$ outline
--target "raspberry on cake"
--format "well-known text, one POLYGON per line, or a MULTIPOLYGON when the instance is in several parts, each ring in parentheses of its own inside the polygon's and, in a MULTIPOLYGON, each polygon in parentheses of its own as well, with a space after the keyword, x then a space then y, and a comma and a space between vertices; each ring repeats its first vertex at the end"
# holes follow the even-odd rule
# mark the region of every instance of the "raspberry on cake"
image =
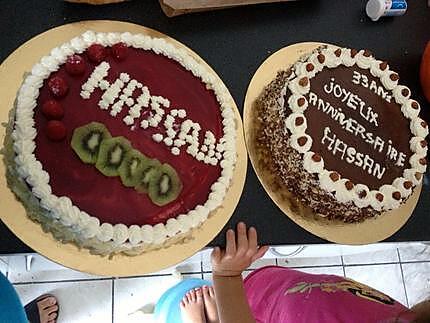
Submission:
POLYGON ((178 49, 167 41, 140 34, 122 33, 97 33, 89 31, 52 50, 32 68, 19 90, 12 133, 7 139, 11 148, 7 157, 9 184, 20 197, 30 216, 61 241, 71 241, 98 254, 112 254, 122 252, 132 255, 178 243, 189 238, 222 203, 230 185, 236 162, 236 121, 227 89, 203 66, 183 50, 178 49))
POLYGON ((399 83, 401 77, 390 69, 388 64, 374 58, 370 51, 322 46, 303 57, 285 71, 280 71, 275 80, 268 85, 257 101, 257 121, 256 137, 259 162, 275 176, 274 184, 291 192, 304 206, 309 207, 317 214, 330 220, 337 219, 346 222, 357 222, 400 207, 409 197, 420 183, 427 166, 427 143, 425 139, 429 132, 427 123, 419 117, 420 104, 412 98, 410 89, 399 83))

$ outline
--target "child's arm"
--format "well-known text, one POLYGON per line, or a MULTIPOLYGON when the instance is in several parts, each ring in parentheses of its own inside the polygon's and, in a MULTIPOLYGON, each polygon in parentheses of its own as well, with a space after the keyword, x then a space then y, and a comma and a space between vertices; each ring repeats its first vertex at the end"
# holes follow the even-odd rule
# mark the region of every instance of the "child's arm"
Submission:
POLYGON ((430 322, 430 299, 427 300, 422 302, 412 307, 411 310, 415 313, 417 318, 416 323, 421 323, 430 322))
POLYGON ((241 273, 250 266, 252 262, 262 257, 269 248, 266 246, 259 248, 257 242, 257 233, 254 227, 250 227, 247 233, 246 225, 242 222, 237 225, 237 238, 235 232, 231 229, 226 232, 226 249, 222 251, 219 247, 213 248, 212 257, 213 282, 220 323, 255 323, 246 298, 241 273))

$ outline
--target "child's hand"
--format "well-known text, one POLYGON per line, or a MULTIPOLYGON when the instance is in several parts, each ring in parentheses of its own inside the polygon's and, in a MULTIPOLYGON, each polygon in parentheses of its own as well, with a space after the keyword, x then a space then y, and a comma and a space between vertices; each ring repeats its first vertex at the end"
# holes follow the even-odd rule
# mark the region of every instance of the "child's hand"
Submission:
POLYGON ((268 246, 258 247, 257 242, 257 233, 254 227, 250 227, 247 234, 246 225, 241 221, 237 226, 237 239, 233 230, 229 229, 226 234, 226 249, 222 250, 218 247, 214 247, 211 257, 213 276, 238 276, 256 260, 262 257, 268 249, 268 246))

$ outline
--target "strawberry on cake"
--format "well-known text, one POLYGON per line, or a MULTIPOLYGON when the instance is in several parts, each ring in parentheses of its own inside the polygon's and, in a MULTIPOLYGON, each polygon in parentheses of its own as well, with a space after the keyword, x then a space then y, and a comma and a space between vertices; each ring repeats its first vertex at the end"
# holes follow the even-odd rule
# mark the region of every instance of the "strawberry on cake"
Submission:
POLYGON ((26 77, 19 91, 8 129, 5 144, 8 184, 23 203, 29 216, 62 241, 70 241, 99 254, 110 254, 122 252, 132 255, 177 243, 188 238, 222 203, 231 181, 236 161, 236 122, 227 89, 201 64, 184 51, 164 40, 140 34, 122 33, 99 33, 88 31, 83 34, 54 49, 37 63, 26 77))

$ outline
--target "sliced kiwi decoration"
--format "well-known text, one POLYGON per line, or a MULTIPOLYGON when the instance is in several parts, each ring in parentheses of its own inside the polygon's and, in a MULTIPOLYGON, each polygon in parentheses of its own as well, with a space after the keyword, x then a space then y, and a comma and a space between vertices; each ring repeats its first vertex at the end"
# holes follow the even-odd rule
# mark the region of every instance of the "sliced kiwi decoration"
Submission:
POLYGON ((138 150, 132 149, 126 153, 124 158, 118 170, 122 182, 124 186, 129 187, 135 187, 139 182, 141 170, 148 158, 138 151, 138 150))
POLYGON ((161 164, 158 160, 154 159, 147 159, 143 164, 141 169, 140 170, 139 178, 138 182, 135 187, 136 190, 141 193, 148 193, 149 186, 151 182, 157 180, 160 175, 160 170, 161 164))
POLYGON ((84 163, 95 164, 97 160, 98 155, 100 146, 102 141, 106 139, 111 138, 111 135, 107 129, 103 124, 96 122, 92 122, 74 130, 71 142, 71 146, 72 148, 78 156, 84 163))
POLYGON ((94 164, 99 171, 106 176, 120 176, 123 185, 127 187, 132 187, 140 193, 147 193, 152 202, 159 206, 163 206, 171 202, 177 198, 182 189, 182 183, 175 169, 170 164, 162 164, 156 159, 150 159, 137 150, 133 149, 129 141, 123 137, 112 137, 108 130, 103 124, 96 122, 92 122, 88 124, 75 129, 71 141, 71 147, 84 163, 94 164))
POLYGON ((96 164, 96 168, 102 173, 106 176, 119 176, 119 168, 123 161, 127 152, 131 149, 130 142, 123 137, 113 137, 115 138, 106 139, 102 141, 99 152, 96 164))
POLYGON ((180 193, 182 189, 182 184, 178 175, 174 168, 167 164, 163 164, 159 169, 159 176, 149 182, 148 194, 152 202, 158 206, 162 206, 167 204, 173 201, 177 198, 180 193))

